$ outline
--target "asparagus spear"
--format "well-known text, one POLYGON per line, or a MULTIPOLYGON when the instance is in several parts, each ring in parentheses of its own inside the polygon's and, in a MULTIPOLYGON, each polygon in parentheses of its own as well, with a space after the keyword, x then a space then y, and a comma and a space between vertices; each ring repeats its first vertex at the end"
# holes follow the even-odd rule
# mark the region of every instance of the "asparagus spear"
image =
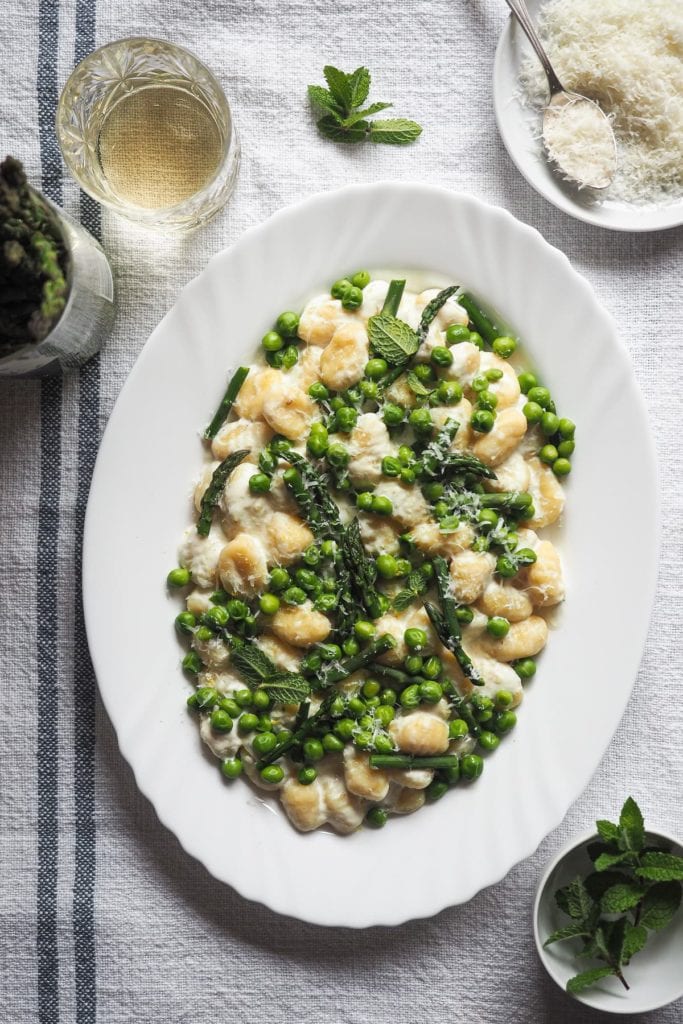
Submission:
POLYGON ((459 763, 459 755, 412 756, 397 753, 393 754, 370 754, 369 760, 371 767, 379 769, 443 769, 457 767, 459 763))
POLYGON ((200 515, 197 524, 197 533, 201 536, 209 535, 214 510, 220 498, 221 493, 231 473, 243 460, 249 454, 249 450, 239 450, 227 456, 214 471, 210 482, 201 500, 200 515))
POLYGON ((213 418, 204 433, 205 440, 211 440, 215 437, 223 423, 227 417, 249 372, 249 368, 245 367, 239 367, 235 372, 230 380, 226 391, 213 418))
POLYGON ((396 316, 405 287, 406 280, 391 280, 381 312, 396 316))
POLYGON ((395 646, 396 642, 393 636, 387 633, 373 639, 366 648, 340 662, 336 666, 332 664, 329 669, 322 672, 319 678, 323 686, 327 687, 346 678, 355 672, 371 663, 379 656, 395 646))
POLYGON ((421 320, 417 330, 418 341, 420 345, 424 342, 431 324, 444 304, 447 302, 450 297, 458 291, 460 285, 454 285, 441 290, 425 307, 422 313, 421 320))
POLYGON ((467 311, 470 321, 486 343, 490 346, 496 338, 503 333, 485 313, 480 308, 472 296, 467 293, 462 293, 457 299, 459 305, 467 311))
POLYGON ((448 567, 446 561, 440 555, 433 559, 435 579, 441 607, 441 611, 437 610, 431 603, 426 603, 425 607, 440 640, 446 648, 454 654, 463 673, 470 681, 474 685, 480 686, 484 683, 462 645, 460 625, 457 618, 457 603, 450 593, 448 567))

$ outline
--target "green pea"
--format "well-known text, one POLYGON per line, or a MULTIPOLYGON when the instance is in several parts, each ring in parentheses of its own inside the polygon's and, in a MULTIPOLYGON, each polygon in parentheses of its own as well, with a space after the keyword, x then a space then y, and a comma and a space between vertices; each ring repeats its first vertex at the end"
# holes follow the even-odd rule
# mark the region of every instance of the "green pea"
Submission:
POLYGON ((292 605, 302 605, 306 600, 307 595, 301 587, 295 586, 290 586, 282 593, 282 600, 286 603, 292 605))
POLYGON ((513 354, 517 346, 516 341, 511 337, 507 336, 503 336, 495 339, 492 344, 492 348, 495 354, 502 358, 507 359, 513 354))
POLYGON ((336 552, 336 542, 328 539, 323 541, 320 546, 320 554, 323 559, 334 559, 336 552))
POLYGON ((365 376, 369 379, 375 381, 379 380, 387 374, 389 368, 387 361, 382 358, 376 357, 369 360, 365 367, 365 376))
POLYGON ((260 772, 260 777, 264 782, 272 784, 278 784, 284 779, 284 771, 282 767, 275 764, 265 766, 260 772))
POLYGON ((481 776, 484 768, 484 764, 483 760, 480 756, 473 754, 467 754, 461 758, 461 775, 468 780, 473 780, 481 776))
POLYGON ((317 779, 317 770, 312 766, 303 766, 298 772, 297 776, 298 780, 301 785, 310 785, 317 779))
POLYGON ((411 675, 420 675, 422 672, 424 664, 424 660, 420 654, 409 654, 404 659, 404 669, 411 675))
POLYGON ((276 322, 276 329, 284 338, 296 338, 299 326, 299 316, 295 313, 291 311, 286 311, 279 315, 276 322))
POLYGON ((412 627, 405 630, 404 635, 404 641, 406 645, 410 650, 419 652, 427 645, 428 639, 427 633, 422 628, 412 627))
POLYGON ((217 708, 211 713, 210 720, 211 727, 216 731, 223 733, 229 733, 233 727, 233 720, 227 712, 221 708, 217 708))
POLYGON ((576 427, 574 422, 570 419, 566 418, 560 418, 558 426, 559 434, 563 440, 568 440, 573 439, 576 427))
POLYGON ((269 709, 271 705, 271 699, 266 690, 261 688, 259 688, 252 692, 252 704, 255 709, 263 711, 269 709))
POLYGON ((442 661, 437 656, 432 656, 425 660, 422 673, 427 679, 432 680, 438 679, 443 669, 442 661))
POLYGON ((342 655, 341 647, 333 643, 320 643, 318 646, 318 650, 324 663, 340 659, 342 655))
POLYGON ((443 688, 439 683, 433 680, 428 680, 420 684, 419 689, 421 698, 426 702, 432 704, 437 704, 443 695, 443 688))
POLYGON ((471 336, 469 329, 464 325, 455 323, 449 326, 446 331, 446 340, 448 345, 452 345, 470 340, 471 336))
POLYGON ((430 383, 435 380, 435 372, 431 366, 425 363, 420 363, 414 366, 413 371, 414 375, 420 382, 425 384, 430 383))
POLYGON ((270 330, 264 335, 261 342, 262 346, 266 352, 273 353, 277 352, 284 347, 284 339, 278 332, 270 330))
POLYGON ((330 289, 331 296, 336 299, 342 299, 345 294, 353 287, 352 281, 346 277, 335 282, 330 289))
POLYGON ((238 704, 231 698, 221 698, 219 704, 220 708, 226 712, 232 719, 238 718, 241 710, 238 704))
POLYGON ((343 718, 336 722, 333 730, 344 743, 352 738, 355 727, 355 723, 353 719, 349 718, 343 718))
POLYGON ((373 738, 371 733, 366 730, 360 730, 354 734, 353 739, 355 745, 360 749, 369 749, 373 743, 373 738))
POLYGON ((459 623, 465 625, 471 624, 473 620, 474 616, 473 610, 468 606, 464 605, 456 608, 456 617, 459 623))
POLYGON ((535 402, 527 402, 524 406, 522 411, 529 424, 535 424, 540 422, 543 416, 543 409, 541 405, 535 402))
POLYGON ((201 659, 196 651, 189 651, 182 660, 182 668, 190 674, 197 674, 202 670, 203 666, 201 659))
POLYGON ((395 704, 397 700, 397 693, 393 688, 387 687, 382 690, 380 694, 380 700, 382 705, 391 706, 395 704))
POLYGON ((348 656, 353 656, 359 653, 360 647, 358 640, 354 637, 349 637, 343 642, 342 647, 343 653, 348 656))
POLYGON ((395 712, 393 707, 385 704, 380 704, 375 711, 375 716, 385 729, 395 717, 395 712))
POLYGON ((350 459, 350 454, 347 448, 341 442, 333 442, 327 449, 326 453, 327 461, 333 466, 337 468, 342 469, 346 467, 350 459))
POLYGON ((403 467, 400 472, 400 477, 401 481, 409 485, 414 483, 416 479, 416 475, 415 470, 409 467, 403 467))
POLYGON ((323 401, 329 398, 329 391, 325 385, 321 382, 315 382, 309 386, 308 391, 309 396, 316 401, 323 401))
POLYGON ((188 701, 189 705, 200 710, 207 710, 214 707, 218 702, 220 698, 218 692, 212 687, 199 687, 188 701))
POLYGON ((495 703, 498 708, 505 709, 511 706, 514 698, 511 692, 502 688, 495 694, 495 703))
POLYGON ((485 371, 485 376, 488 382, 496 382, 502 379, 503 375, 503 371, 497 368, 491 368, 485 371))
POLYGON ((477 394, 487 389, 488 385, 488 380, 484 374, 481 374, 474 377, 471 383, 471 387, 477 394))
POLYGON ((210 598, 211 604, 219 604, 225 606, 230 599, 230 595, 226 591, 222 590, 218 590, 211 594, 210 598))
POLYGON ((401 424, 405 417, 405 409, 397 404, 388 402, 384 405, 382 413, 384 423, 388 426, 396 426, 401 424))
POLYGON ((487 389, 480 392, 478 396, 478 405, 479 407, 490 411, 495 409, 498 403, 498 398, 494 393, 487 389))
POLYGON ((561 457, 566 458, 570 456, 574 453, 576 445, 574 440, 570 439, 561 441, 557 446, 558 455, 561 457))
POLYGON ((167 583, 169 587, 180 588, 186 586, 190 583, 191 579, 190 571, 186 568, 182 567, 178 567, 170 571, 167 576, 167 583))
POLYGON ((362 289, 352 285, 344 294, 341 298, 343 308, 351 310, 359 308, 362 305, 363 299, 362 289))
POLYGON ((398 564, 396 559, 393 555, 387 554, 383 554, 378 556, 375 562, 378 574, 385 579, 391 579, 396 577, 398 564))
POLYGON ((244 688, 239 690, 234 693, 234 699, 239 708, 245 708, 251 705, 252 701, 252 695, 249 689, 244 688))
POLYGON ((480 510, 477 516, 477 520, 483 532, 488 532, 497 525, 499 518, 498 514, 494 509, 485 509, 480 510))
POLYGON ((380 733, 375 736, 373 746, 375 752, 382 754, 386 754, 394 752, 396 748, 393 741, 389 735, 380 733))
POLYGON ((236 599, 231 599, 226 606, 230 618, 238 621, 245 619, 249 613, 249 608, 243 601, 236 599))
POLYGON ((410 413, 408 422, 418 436, 426 436, 431 434, 433 429, 433 423, 431 415, 428 409, 424 408, 417 408, 410 413))
POLYGON ((421 700, 420 693, 420 688, 418 684, 412 684, 406 687, 405 687, 400 696, 399 701, 402 707, 407 708, 414 708, 418 706, 421 700))
POLYGON ((378 515, 391 515, 393 511, 393 505, 391 501, 388 497, 379 495, 372 495, 371 500, 371 508, 372 512, 378 515))
POLYGON ((382 473, 386 476, 391 477, 395 477, 399 476, 402 468, 400 461, 398 458, 391 456, 385 456, 382 460, 381 465, 382 473))
POLYGON ((321 585, 317 576, 312 570, 304 568, 299 568, 294 572, 295 582, 305 590, 312 590, 319 589, 321 585))
POLYGON ((494 727, 497 733, 504 734, 511 730, 516 725, 517 717, 513 711, 505 710, 497 713, 494 717, 494 727))
POLYGON ((518 566, 514 560, 504 554, 498 557, 496 564, 496 570, 497 574, 505 578, 512 578, 517 574, 518 566))
POLYGON ((363 620, 357 620, 354 625, 354 632, 357 638, 361 640, 367 640, 371 638, 375 635, 376 629, 375 625, 371 621, 363 620))
POLYGON ((356 425, 357 419, 357 411, 351 407, 345 406, 336 412, 338 429, 343 432, 347 433, 352 431, 356 425))
POLYGON ((203 642, 208 642, 214 637, 214 633, 212 629, 207 626, 203 625, 196 630, 195 636, 198 641, 203 642))
POLYGON ((461 719, 454 719, 449 724, 449 739, 460 739, 468 735, 469 729, 466 722, 461 719))
POLYGON ((450 366, 453 361, 453 355, 447 347, 443 346, 435 346, 432 350, 430 358, 435 367, 444 368, 450 366))
POLYGON ((259 723, 259 719, 257 715, 249 712, 244 712, 240 717, 238 721, 239 728, 243 732, 250 732, 255 731, 259 723))
POLYGON ((478 737, 478 742, 483 749, 487 751, 492 751, 496 749, 500 742, 500 738, 493 732, 482 730, 478 737))
POLYGON ((356 505, 358 509, 365 511, 369 511, 372 509, 373 499, 372 493, 368 491, 359 493, 356 497, 356 505))
POLYGON ((553 444, 546 444, 538 451, 538 456, 541 461, 548 464, 552 464, 558 457, 558 450, 553 444))
POLYGON ((430 501, 435 501, 442 497, 444 493, 444 488, 443 484, 436 482, 432 482, 425 485, 423 492, 425 498, 430 501))
POLYGON ((523 372, 518 375, 518 381, 522 394, 528 394, 529 390, 537 385, 537 378, 533 373, 526 371, 528 372, 523 372))
POLYGON ((456 381, 441 381, 436 390, 436 396, 439 402, 444 405, 453 405, 459 403, 462 398, 463 393, 462 386, 456 381))
POLYGON ((477 332, 471 332, 469 340, 471 344, 475 345, 479 350, 484 350, 484 342, 482 336, 477 332))
POLYGON ((237 778, 242 774, 243 768, 242 761, 237 757, 235 758, 223 760, 221 764, 221 773, 227 778, 232 780, 237 778))
POLYGON ((328 731, 322 738, 322 745, 325 752, 332 753, 343 751, 344 743, 339 738, 339 737, 328 731))
POLYGON ((542 417, 540 422, 541 430, 546 436, 552 436, 557 432, 559 423, 558 417, 553 412, 545 412, 542 417))
POLYGON ((274 733, 270 732, 257 733, 252 742, 252 746, 255 753, 262 756, 272 752, 278 746, 278 740, 274 733))
POLYGON ((325 453, 328 447, 328 432, 324 425, 319 423, 316 423, 312 425, 307 442, 307 450, 315 457, 322 457, 325 453))
POLYGON ((273 723, 271 717, 265 714, 258 715, 258 721, 257 728, 259 732, 271 732, 273 728, 273 723))
POLYGON ((178 614, 175 620, 175 624, 178 631, 191 634, 196 624, 196 618, 189 610, 178 614))
POLYGON ((353 275, 351 279, 352 284, 356 287, 363 289, 368 285, 371 279, 369 272, 365 270, 360 270, 353 275))
POLYGON ((315 738, 307 738, 303 744, 303 753, 306 760, 310 762, 316 762, 322 759, 324 755, 324 750, 322 742, 315 738))
POLYGON ((424 789, 426 802, 433 803, 440 799, 445 795, 449 788, 448 783, 440 779, 435 779, 424 789))
POLYGON ((388 813, 384 808, 378 807, 372 807, 366 814, 365 822, 370 827, 377 829, 384 827, 388 819, 388 813))
POLYGON ((510 622, 505 618, 501 616, 494 616, 488 619, 486 627, 487 631, 495 638, 503 638, 508 634, 510 627, 510 622))
POLYGON ((269 584, 272 590, 277 591, 282 591, 291 584, 291 579, 290 575, 284 568, 276 567, 271 572, 269 578, 269 584))
POLYGON ((558 458, 552 465, 552 469, 556 476, 563 477, 567 475, 571 472, 571 462, 565 458, 558 458))
POLYGON ((346 407, 346 403, 343 398, 336 396, 331 399, 329 403, 332 410, 335 412, 339 411, 341 409, 346 407))
POLYGON ((397 453, 399 460, 403 466, 410 466, 415 460, 415 456, 413 450, 410 446, 404 444, 400 446, 397 453))
POLYGON ((325 614, 332 611, 337 607, 338 601, 336 594, 322 593, 314 600, 314 609, 325 614))
POLYGON ((471 416, 470 423, 474 431, 481 433, 487 433, 492 430, 494 423, 494 416, 491 411, 484 409, 476 409, 471 416))
POLYGON ((409 575, 412 570, 412 564, 408 559, 402 558, 398 558, 396 561, 396 576, 399 578, 409 575))
POLYGON ((544 410, 547 410, 552 400, 549 390, 545 387, 541 386, 533 386, 528 390, 527 395, 528 401, 539 404, 544 410))
POLYGON ((535 675, 537 668, 536 662, 531 658, 525 658, 513 662, 512 666, 515 670, 520 678, 525 679, 529 679, 535 675))

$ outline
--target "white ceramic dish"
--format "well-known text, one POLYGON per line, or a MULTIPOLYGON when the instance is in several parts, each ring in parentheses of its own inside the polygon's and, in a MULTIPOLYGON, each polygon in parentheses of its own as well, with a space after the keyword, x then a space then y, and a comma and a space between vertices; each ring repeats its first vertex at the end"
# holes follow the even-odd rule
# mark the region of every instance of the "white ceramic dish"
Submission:
POLYGON ((139 785, 163 821, 213 875, 279 912, 324 925, 370 926, 429 916, 499 880, 552 830, 589 780, 623 712, 640 659, 655 583, 658 536, 655 465, 646 416, 626 351, 587 282, 538 233, 503 210, 433 186, 387 183, 352 187, 314 197, 281 212, 212 259, 151 336, 117 401, 100 449, 87 512, 84 554, 84 600, 89 641, 102 696, 139 785), (190 519, 190 488, 200 466, 200 434, 222 393, 230 366, 250 359, 260 337, 283 308, 295 308, 342 273, 361 266, 426 269, 468 286, 514 325, 552 389, 559 408, 578 421, 578 445, 561 542, 569 585, 568 601, 522 708, 515 734, 502 744, 479 781, 377 832, 365 829, 345 839, 328 833, 298 834, 275 804, 258 798, 246 785, 226 785, 212 758, 203 756, 195 724, 183 705, 190 688, 180 669, 181 650, 172 625, 178 602, 165 591, 165 574, 176 562, 176 542, 190 519), (424 869, 425 852, 437 848, 450 851, 437 871, 424 869), (638 536, 638 559, 623 557, 638 536), (591 728, 586 730, 586 705, 591 707, 591 728))
MULTIPOLYGON (((645 949, 635 956, 625 973, 630 988, 627 992, 617 978, 610 977, 573 998, 594 1009, 619 1014, 645 1013, 667 1005, 683 996, 683 973, 681 969, 681 950, 683 946, 683 911, 679 910, 671 924, 660 932, 651 932, 645 949)), ((542 944, 552 932, 568 923, 568 918, 557 909, 554 898, 554 891, 570 882, 579 874, 585 875, 592 867, 585 849, 587 843, 598 840, 596 833, 591 831, 567 843, 548 865, 539 883, 533 909, 534 936, 539 957, 551 978, 564 990, 567 982, 574 974, 595 965, 591 962, 577 960, 575 954, 579 945, 575 942, 558 942, 545 949, 542 944)), ((648 837, 670 843, 672 853, 683 856, 683 848, 677 840, 662 831, 647 829, 648 837)))
MULTIPOLYGON (((522 30, 514 18, 510 17, 500 37, 494 62, 493 93, 495 115, 501 136, 511 158, 520 172, 533 187, 550 202, 571 216, 608 229, 635 232, 660 230, 683 225, 683 201, 639 206, 607 200, 595 202, 586 192, 581 193, 554 173, 544 156, 537 137, 540 131, 540 120, 538 114, 526 108, 515 98, 518 90, 518 73, 522 59, 533 52, 522 30)), ((535 22, 543 0, 526 0, 529 11, 535 22)))

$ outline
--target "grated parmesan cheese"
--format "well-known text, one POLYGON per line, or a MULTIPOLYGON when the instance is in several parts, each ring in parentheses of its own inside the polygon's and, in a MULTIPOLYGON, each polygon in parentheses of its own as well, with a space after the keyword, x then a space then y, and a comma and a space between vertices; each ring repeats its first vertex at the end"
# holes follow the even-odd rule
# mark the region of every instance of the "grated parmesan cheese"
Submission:
MULTIPOLYGON (((538 19, 539 32, 564 87, 593 98, 610 118, 617 142, 618 168, 614 182, 604 194, 617 200, 642 203, 683 199, 683 4, 666 0, 582 0, 551 0, 541 8, 538 19)), ((523 102, 540 110, 548 101, 547 81, 535 57, 524 60, 520 73, 523 102)))
POLYGON ((545 115, 543 136, 549 155, 559 166, 566 176, 573 180, 594 188, 604 188, 610 184, 614 176, 615 152, 614 137, 609 123, 596 105, 587 99, 575 98, 563 93, 554 98, 545 115))

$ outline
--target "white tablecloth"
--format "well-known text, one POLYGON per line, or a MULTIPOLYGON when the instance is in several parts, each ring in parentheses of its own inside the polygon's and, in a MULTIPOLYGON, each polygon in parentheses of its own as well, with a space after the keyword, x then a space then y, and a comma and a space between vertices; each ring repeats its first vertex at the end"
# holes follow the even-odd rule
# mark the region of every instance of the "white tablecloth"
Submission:
MULTIPOLYGON (((536 882, 544 863, 569 837, 615 811, 629 792, 639 801, 649 822, 682 835, 681 566, 683 562, 681 492, 681 231, 637 236, 613 234, 573 221, 547 204, 521 179, 501 145, 492 115, 490 82, 495 43, 507 13, 501 0, 420 0, 364 6, 345 0, 208 0, 194 4, 178 0, 8 0, 2 21, 1 149, 23 157, 32 179, 100 235, 115 270, 118 307, 115 329, 100 359, 66 381, 0 383, 0 487, 3 521, 0 596, 4 690, 1 753, 0 1020, 5 1024, 86 1024, 317 1021, 492 1024, 597 1020, 563 995, 545 975, 534 951, 529 915, 536 882), (186 856, 136 789, 96 695, 84 637, 78 593, 81 526, 96 444, 118 393, 151 330, 210 256, 282 206, 342 183, 390 178, 430 181, 474 193, 535 226, 586 275, 620 326, 650 411, 661 469, 663 553, 656 604, 644 659, 630 705, 592 783, 537 853, 468 905, 392 930, 328 931, 286 920, 240 898, 186 856), (56 97, 76 59, 108 40, 134 34, 158 35, 189 46, 218 74, 230 98, 243 147, 243 166, 235 196, 224 213, 200 233, 179 241, 145 235, 84 199, 62 173, 52 130, 56 97), (375 76, 374 99, 393 100, 397 113, 423 122, 425 135, 413 147, 339 147, 318 137, 307 106, 306 91, 328 61, 349 69, 366 62, 375 76)), ((663 1024, 682 1020, 680 1003, 648 1018, 663 1024)), ((624 557, 638 558, 638 537, 624 557)))

